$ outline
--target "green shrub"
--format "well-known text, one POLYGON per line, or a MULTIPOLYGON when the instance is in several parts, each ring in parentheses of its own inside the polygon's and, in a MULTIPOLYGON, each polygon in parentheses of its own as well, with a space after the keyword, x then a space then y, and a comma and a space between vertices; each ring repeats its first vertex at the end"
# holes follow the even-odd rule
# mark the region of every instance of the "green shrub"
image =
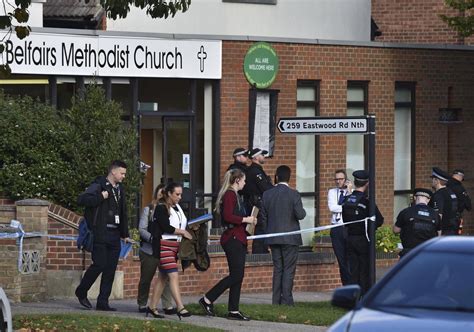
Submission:
POLYGON ((127 175, 125 181, 130 217, 135 219, 135 199, 140 187, 141 175, 138 169, 139 160, 136 153, 137 137, 135 130, 124 124, 121 119, 123 112, 118 103, 106 100, 103 90, 99 87, 91 85, 87 87, 83 99, 73 99, 71 109, 59 111, 49 106, 28 97, 9 97, 0 92, 0 154, 2 161, 0 172, 0 190, 14 200, 29 198, 41 198, 58 204, 80 213, 81 209, 77 205, 77 196, 98 176, 106 174, 108 166, 112 160, 121 159, 128 164, 127 175))
POLYGON ((67 139, 67 125, 60 117, 55 109, 34 100, 29 97, 13 98, 6 96, 0 90, 0 153, 2 166, 0 170, 0 190, 15 200, 27 198, 39 198, 59 202, 64 192, 63 183, 65 179, 64 175, 70 164, 65 160, 64 145, 67 139))
POLYGON ((400 238, 398 234, 394 234, 390 226, 382 226, 377 229, 376 234, 376 248, 377 252, 392 253, 397 251, 397 244, 400 243, 400 238))

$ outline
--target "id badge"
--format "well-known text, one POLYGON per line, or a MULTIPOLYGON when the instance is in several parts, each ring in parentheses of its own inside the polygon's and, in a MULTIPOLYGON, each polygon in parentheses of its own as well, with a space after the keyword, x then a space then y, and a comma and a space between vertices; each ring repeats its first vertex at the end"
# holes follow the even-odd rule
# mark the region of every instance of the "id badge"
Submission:
POLYGON ((120 219, 119 215, 115 215, 115 223, 116 225, 120 224, 120 219))

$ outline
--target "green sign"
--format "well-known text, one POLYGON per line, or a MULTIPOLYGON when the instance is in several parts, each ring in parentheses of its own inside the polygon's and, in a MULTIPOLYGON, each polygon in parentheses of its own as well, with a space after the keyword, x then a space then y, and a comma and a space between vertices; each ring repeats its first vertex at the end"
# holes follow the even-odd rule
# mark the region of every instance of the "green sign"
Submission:
POLYGON ((259 42, 250 47, 244 59, 244 73, 249 83, 257 88, 263 89, 269 87, 274 81, 278 72, 279 66, 279 59, 274 49, 270 44, 263 42, 259 42))

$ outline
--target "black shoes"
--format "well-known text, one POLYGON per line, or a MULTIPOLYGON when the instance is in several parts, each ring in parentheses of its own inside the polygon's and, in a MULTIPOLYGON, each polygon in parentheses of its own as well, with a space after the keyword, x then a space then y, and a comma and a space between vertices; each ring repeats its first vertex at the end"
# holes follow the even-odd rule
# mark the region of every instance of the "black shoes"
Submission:
POLYGON ((181 319, 181 317, 189 317, 193 315, 183 307, 181 310, 177 311, 177 315, 179 319, 180 321, 181 319))
POLYGON ((233 320, 250 321, 250 317, 248 317, 243 314, 240 311, 236 313, 229 312, 227 315, 227 319, 233 320))
POLYGON ((139 306, 138 311, 140 313, 146 313, 147 311, 147 307, 145 306, 139 306))
POLYGON ((213 305, 211 302, 211 304, 207 304, 204 299, 204 297, 202 297, 199 301, 199 303, 203 309, 205 311, 206 315, 211 316, 215 316, 213 305))
POLYGON ((92 305, 88 299, 87 300, 87 296, 80 296, 76 288, 75 294, 78 299, 79 303, 84 307, 88 309, 92 309, 92 305))
POLYGON ((164 308, 163 310, 166 315, 173 315, 177 314, 177 309, 172 307, 173 308, 164 308))
POLYGON ((104 305, 101 305, 97 304, 96 306, 96 310, 101 311, 108 311, 112 312, 113 311, 117 311, 117 309, 109 306, 108 304, 104 305))
POLYGON ((156 308, 154 308, 146 307, 146 316, 147 318, 150 313, 154 318, 159 318, 161 319, 166 317, 162 315, 161 315, 156 308))

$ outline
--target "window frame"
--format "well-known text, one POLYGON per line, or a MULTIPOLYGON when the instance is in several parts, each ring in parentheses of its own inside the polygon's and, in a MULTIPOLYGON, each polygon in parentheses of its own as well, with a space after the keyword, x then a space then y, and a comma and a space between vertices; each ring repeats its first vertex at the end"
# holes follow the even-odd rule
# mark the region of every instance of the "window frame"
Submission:
POLYGON ((411 93, 411 102, 396 102, 394 93, 394 113, 397 108, 409 108, 411 112, 411 133, 410 131, 411 138, 410 157, 411 155, 410 172, 411 172, 410 179, 410 184, 411 188, 403 190, 394 190, 394 196, 399 195, 411 194, 414 189, 416 181, 415 175, 416 171, 416 118, 416 82, 395 81, 395 87, 394 92, 398 89, 409 89, 411 93))
MULTIPOLYGON (((364 112, 364 116, 368 115, 369 113, 368 107, 369 103, 369 97, 368 90, 370 81, 366 80, 347 80, 346 94, 347 96, 347 91, 351 88, 363 88, 364 101, 346 101, 346 115, 349 108, 363 108, 364 112)), ((369 163, 368 156, 368 135, 364 135, 364 169, 367 169, 369 163)), ((347 160, 346 165, 347 167, 347 160)))
MULTIPOLYGON (((301 87, 310 87, 315 89, 315 101, 298 101, 297 96, 296 97, 296 110, 300 107, 310 107, 314 108, 315 116, 320 116, 320 80, 314 80, 302 79, 296 81, 296 90, 301 87)), ((320 142, 319 135, 314 135, 315 153, 315 173, 314 184, 315 192, 300 192, 301 197, 314 197, 316 203, 319 201, 319 184, 320 180, 319 176, 320 172, 320 142)), ((317 208, 317 204, 315 204, 315 217, 314 224, 315 226, 319 225, 319 208, 317 208)))

